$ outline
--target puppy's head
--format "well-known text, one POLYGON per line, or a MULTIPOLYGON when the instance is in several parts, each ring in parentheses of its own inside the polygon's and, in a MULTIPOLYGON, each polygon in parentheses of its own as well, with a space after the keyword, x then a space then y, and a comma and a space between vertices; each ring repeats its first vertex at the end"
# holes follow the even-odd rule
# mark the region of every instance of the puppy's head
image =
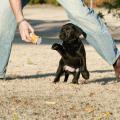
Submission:
POLYGON ((63 42, 70 42, 74 41, 79 38, 81 39, 85 39, 86 37, 86 33, 81 29, 75 25, 71 24, 73 23, 69 23, 62 26, 64 27, 61 28, 60 35, 59 36, 62 41, 63 39, 63 42))

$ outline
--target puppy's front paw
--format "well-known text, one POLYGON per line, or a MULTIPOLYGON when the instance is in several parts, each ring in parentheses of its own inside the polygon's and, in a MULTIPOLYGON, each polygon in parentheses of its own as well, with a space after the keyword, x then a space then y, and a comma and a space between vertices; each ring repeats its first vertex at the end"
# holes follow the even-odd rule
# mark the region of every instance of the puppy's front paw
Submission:
POLYGON ((54 79, 53 83, 58 83, 59 81, 59 79, 54 79))
POLYGON ((74 84, 79 84, 78 81, 78 80, 73 79, 72 82, 74 84))
POLYGON ((59 49, 61 46, 60 44, 55 43, 52 45, 52 49, 55 50, 59 49))

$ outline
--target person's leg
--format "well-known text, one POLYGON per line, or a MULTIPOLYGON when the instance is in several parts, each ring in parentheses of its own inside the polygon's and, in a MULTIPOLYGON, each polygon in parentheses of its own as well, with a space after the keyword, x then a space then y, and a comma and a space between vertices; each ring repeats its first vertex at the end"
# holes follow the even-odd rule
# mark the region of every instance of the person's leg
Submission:
MULTIPOLYGON (((0 4, 1 8, 0 6, 0 78, 4 78, 5 77, 6 69, 8 62, 11 50, 12 45, 12 41, 13 41, 16 28, 17 24, 11 8, 9 2, 9 0, 2 0, 0 4)), ((26 1, 24 0, 24 2, 23 7, 27 2, 27 0, 26 1)))
POLYGON ((77 26, 82 28, 87 34, 87 40, 97 51, 109 64, 113 65, 117 59, 120 54, 120 53, 116 47, 116 46, 107 28, 103 22, 97 15, 95 11, 89 8, 84 4, 82 0, 58 0, 58 1, 65 9, 68 14, 69 18, 73 24, 77 25, 77 26))
POLYGON ((15 18, 10 7, 9 0, 2 0, 0 4, 1 4, 0 11, 0 78, 4 78, 5 77, 6 69, 8 62, 8 61, 10 54, 12 43, 13 37, 14 39, 14 35, 16 28, 16 23, 15 18))

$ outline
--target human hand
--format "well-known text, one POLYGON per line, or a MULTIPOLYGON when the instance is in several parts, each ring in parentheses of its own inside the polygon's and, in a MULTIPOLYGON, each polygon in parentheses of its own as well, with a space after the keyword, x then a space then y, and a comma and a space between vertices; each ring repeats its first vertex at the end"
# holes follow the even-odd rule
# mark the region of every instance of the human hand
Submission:
POLYGON ((34 29, 32 27, 26 20, 22 20, 18 25, 18 26, 22 40, 26 41, 27 42, 31 42, 31 40, 30 33, 34 33, 34 29))

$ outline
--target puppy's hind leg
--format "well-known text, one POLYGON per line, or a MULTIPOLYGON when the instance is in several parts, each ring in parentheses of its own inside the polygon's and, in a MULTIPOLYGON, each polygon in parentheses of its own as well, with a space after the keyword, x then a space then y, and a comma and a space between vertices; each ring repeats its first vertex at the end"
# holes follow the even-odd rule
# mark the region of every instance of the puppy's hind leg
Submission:
POLYGON ((69 75, 66 71, 65 73, 65 77, 64 82, 67 82, 69 75))

